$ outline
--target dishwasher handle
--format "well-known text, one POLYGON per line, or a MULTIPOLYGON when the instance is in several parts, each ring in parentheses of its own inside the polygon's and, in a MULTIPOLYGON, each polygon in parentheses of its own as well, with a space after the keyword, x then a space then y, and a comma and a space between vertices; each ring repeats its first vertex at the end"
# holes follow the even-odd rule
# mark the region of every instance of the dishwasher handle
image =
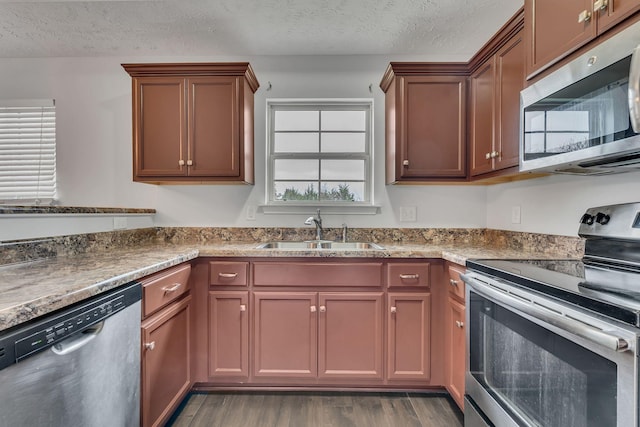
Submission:
POLYGON ((100 334, 104 326, 105 321, 104 320, 78 333, 73 335, 67 339, 57 343, 51 347, 52 352, 58 355, 63 356, 78 350, 86 345, 100 334))

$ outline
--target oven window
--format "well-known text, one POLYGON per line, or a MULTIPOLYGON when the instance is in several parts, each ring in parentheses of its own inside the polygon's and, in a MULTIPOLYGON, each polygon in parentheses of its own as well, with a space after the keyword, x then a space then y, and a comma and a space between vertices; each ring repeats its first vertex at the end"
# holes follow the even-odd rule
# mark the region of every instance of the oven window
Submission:
POLYGON ((472 293, 470 308, 470 372, 494 398, 509 412, 530 425, 553 427, 603 426, 616 425, 616 387, 617 369, 616 364, 502 307, 472 293))

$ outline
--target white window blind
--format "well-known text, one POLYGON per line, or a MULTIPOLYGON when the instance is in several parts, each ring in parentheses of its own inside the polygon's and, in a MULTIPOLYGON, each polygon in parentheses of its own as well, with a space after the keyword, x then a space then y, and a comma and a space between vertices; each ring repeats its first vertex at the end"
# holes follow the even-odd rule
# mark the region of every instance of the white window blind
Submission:
POLYGON ((42 204, 49 203, 56 198, 56 128, 55 105, 53 100, 0 100, 0 201, 6 203, 29 203, 42 204))

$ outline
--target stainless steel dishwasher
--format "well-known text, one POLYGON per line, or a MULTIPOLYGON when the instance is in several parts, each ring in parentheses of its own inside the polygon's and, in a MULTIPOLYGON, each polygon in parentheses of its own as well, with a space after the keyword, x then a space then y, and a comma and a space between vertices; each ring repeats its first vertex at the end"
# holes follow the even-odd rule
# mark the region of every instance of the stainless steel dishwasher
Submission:
POLYGON ((140 426, 140 347, 141 287, 139 283, 131 283, 19 326, 0 335, 0 426, 65 427, 140 426))

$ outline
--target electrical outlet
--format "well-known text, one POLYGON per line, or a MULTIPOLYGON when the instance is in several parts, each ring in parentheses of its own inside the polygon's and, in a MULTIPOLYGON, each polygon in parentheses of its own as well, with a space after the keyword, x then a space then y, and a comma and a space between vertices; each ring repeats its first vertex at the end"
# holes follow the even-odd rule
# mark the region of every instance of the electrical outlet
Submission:
POLYGON ((252 221, 256 220, 256 215, 257 207, 254 205, 249 205, 251 206, 247 206, 246 213, 246 220, 248 220, 252 221))
POLYGON ((511 222, 514 224, 520 224, 521 222, 521 207, 519 206, 512 206, 511 218, 511 222))
POLYGON ((125 217, 114 217, 113 220, 113 226, 114 230, 125 229, 127 228, 127 218, 125 217))
POLYGON ((400 219, 399 217, 400 222, 416 222, 417 218, 417 207, 413 206, 409 206, 407 207, 400 207, 399 211, 400 213, 400 219))

